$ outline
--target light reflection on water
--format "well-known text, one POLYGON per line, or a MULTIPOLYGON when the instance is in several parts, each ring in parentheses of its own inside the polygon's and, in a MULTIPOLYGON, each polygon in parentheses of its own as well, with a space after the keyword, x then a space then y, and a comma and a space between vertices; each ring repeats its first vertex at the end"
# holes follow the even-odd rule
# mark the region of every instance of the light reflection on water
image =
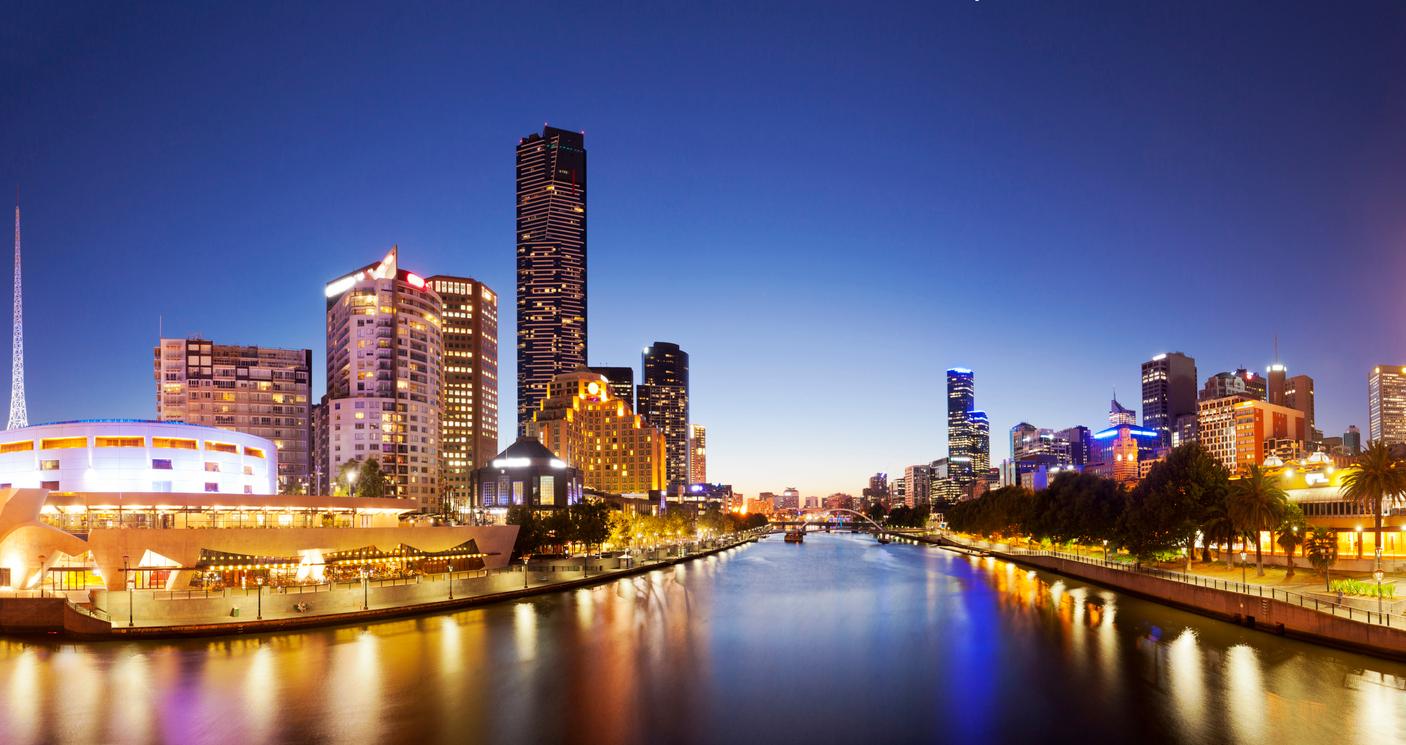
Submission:
POLYGON ((1055 575, 924 547, 877 544, 865 537, 832 535, 789 546, 775 539, 692 564, 563 594, 447 615, 304 633, 201 641, 49 645, 0 640, 0 739, 7 743, 166 742, 578 742, 649 743, 1046 741, 1065 733, 1092 742, 1398 742, 1406 738, 1406 666, 1298 643, 1169 609, 1055 575))

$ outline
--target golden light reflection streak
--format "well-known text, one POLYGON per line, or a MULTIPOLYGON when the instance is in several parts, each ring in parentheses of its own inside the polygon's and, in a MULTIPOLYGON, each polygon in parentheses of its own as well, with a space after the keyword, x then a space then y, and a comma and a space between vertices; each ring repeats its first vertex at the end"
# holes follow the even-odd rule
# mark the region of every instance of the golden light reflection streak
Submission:
POLYGON ((273 724, 277 715, 278 683, 274 674, 274 652, 268 645, 260 645, 249 658, 249 663, 244 683, 245 705, 243 709, 245 722, 249 729, 249 742, 270 742, 273 737, 273 724))
POLYGON ((339 724, 334 740, 339 743, 380 743, 382 666, 380 643, 378 637, 370 631, 361 631, 351 644, 335 644, 332 649, 333 657, 325 690, 328 706, 327 721, 339 724))
POLYGON ((153 689, 150 672, 150 662, 146 655, 133 649, 126 649, 112 670, 108 690, 124 692, 121 696, 114 696, 109 699, 111 711, 108 721, 113 724, 109 732, 121 735, 118 741, 145 742, 153 739, 152 726, 152 705, 149 696, 153 689))
POLYGON ((1118 677, 1120 659, 1115 624, 1117 611, 1116 596, 1107 591, 1098 593, 1103 603, 1097 606, 1099 618, 1096 632, 1099 668, 1108 682, 1116 681, 1118 677))
POLYGON ((531 603, 525 602, 519 602, 514 607, 514 638, 520 661, 529 661, 535 659, 537 651, 537 620, 535 611, 531 603))
POLYGON ((4 737, 6 741, 25 744, 38 742, 39 713, 41 706, 38 677, 41 668, 35 649, 27 648, 16 657, 11 658, 11 670, 5 706, 8 712, 4 737))
POLYGON ((62 682, 63 692, 61 706, 63 711, 84 712, 84 716, 70 717, 61 715, 56 718, 57 740, 63 742, 86 743, 101 740, 98 717, 92 714, 101 710, 102 680, 93 668, 92 659, 86 652, 80 652, 74 647, 63 647, 53 657, 54 678, 62 682))
POLYGON ((1173 698, 1174 712, 1181 723, 1183 731, 1195 734, 1191 739, 1200 741, 1206 719, 1204 671, 1201 653, 1195 632, 1188 627, 1174 640, 1167 645, 1169 687, 1173 698))
POLYGON ((1356 739, 1361 742, 1382 743, 1400 743, 1406 736, 1406 706, 1402 706, 1400 689, 1396 687, 1399 681, 1388 681, 1378 672, 1364 671, 1364 677, 1355 687, 1356 739))
POLYGON ((1245 644, 1238 644, 1227 650, 1225 660, 1225 673, 1229 705, 1228 709, 1230 725, 1240 742, 1265 742, 1266 694, 1260 660, 1255 649, 1245 644))

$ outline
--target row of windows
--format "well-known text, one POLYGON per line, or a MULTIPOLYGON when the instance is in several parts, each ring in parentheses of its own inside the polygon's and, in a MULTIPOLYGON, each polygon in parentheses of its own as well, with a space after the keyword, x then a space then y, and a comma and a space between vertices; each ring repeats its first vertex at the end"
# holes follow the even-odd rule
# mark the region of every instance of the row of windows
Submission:
MULTIPOLYGON (((139 436, 99 436, 94 438, 94 448, 140 448, 146 446, 146 438, 139 436)), ((88 438, 84 436, 76 437, 44 438, 39 441, 39 450, 78 449, 88 448, 88 438)), ((193 439, 177 438, 153 437, 150 444, 154 448, 198 450, 198 441, 193 439)), ((35 450, 35 442, 30 440, 0 443, 0 454, 31 451, 35 450)), ((232 443, 205 441, 205 449, 209 451, 236 454, 241 452, 240 447, 232 443)), ((245 446, 242 454, 263 459, 266 453, 260 448, 245 446)))

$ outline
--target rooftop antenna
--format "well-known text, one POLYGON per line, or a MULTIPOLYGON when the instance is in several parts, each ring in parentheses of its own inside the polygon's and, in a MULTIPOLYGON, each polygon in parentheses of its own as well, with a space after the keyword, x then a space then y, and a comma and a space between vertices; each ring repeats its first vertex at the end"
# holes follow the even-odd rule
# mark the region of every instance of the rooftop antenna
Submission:
POLYGON ((13 303, 12 367, 12 386, 7 430, 28 427, 28 422, 25 398, 23 332, 21 261, 21 218, 19 196, 19 186, 16 191, 13 303))

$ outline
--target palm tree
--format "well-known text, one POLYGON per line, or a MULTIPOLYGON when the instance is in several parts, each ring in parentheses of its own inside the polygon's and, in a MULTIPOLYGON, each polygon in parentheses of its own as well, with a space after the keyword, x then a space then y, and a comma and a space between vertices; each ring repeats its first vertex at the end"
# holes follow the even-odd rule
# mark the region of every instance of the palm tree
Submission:
POLYGON ((1382 535, 1382 514, 1384 505, 1399 505, 1406 496, 1406 468, 1399 468, 1397 459, 1388 445, 1379 439, 1369 443, 1359 456, 1355 468, 1344 476, 1340 488, 1341 496, 1363 510, 1373 513, 1376 550, 1376 569, 1381 567, 1382 535))
POLYGON ((1206 562, 1209 563, 1209 546, 1215 544, 1223 553, 1227 568, 1231 568, 1232 557, 1231 546, 1235 538, 1236 528, 1226 513, 1226 508, 1224 504, 1211 506, 1209 518, 1202 524, 1201 529, 1206 562))
POLYGON ((1286 551, 1287 563, 1286 579, 1293 577, 1295 573, 1294 553, 1306 540, 1308 528, 1303 512, 1299 507, 1291 502, 1287 504, 1287 508, 1277 530, 1277 544, 1286 551))
POLYGON ((1232 483, 1227 505, 1227 514, 1239 532, 1254 535, 1256 548, 1257 576, 1264 576, 1260 535, 1262 531, 1272 530, 1280 524, 1288 501, 1285 492, 1279 487, 1277 477, 1265 474, 1259 466, 1251 466, 1248 474, 1232 483))

